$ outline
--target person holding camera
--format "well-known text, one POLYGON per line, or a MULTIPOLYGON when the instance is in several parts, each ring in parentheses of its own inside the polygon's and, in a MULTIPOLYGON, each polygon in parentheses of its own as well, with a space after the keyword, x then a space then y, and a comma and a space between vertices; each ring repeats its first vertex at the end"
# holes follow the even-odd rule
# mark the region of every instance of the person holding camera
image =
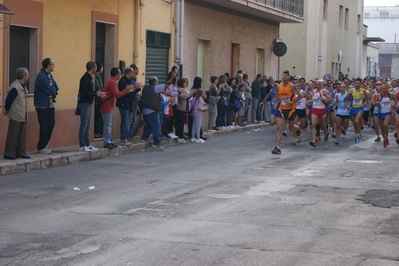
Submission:
POLYGON ((174 65, 171 70, 168 74, 168 80, 171 80, 171 84, 169 85, 170 91, 170 97, 175 98, 175 102, 172 103, 172 107, 173 115, 171 119, 172 120, 170 123, 170 128, 165 130, 168 131, 168 136, 172 139, 174 139, 179 138, 173 132, 173 126, 176 119, 177 110, 178 96, 179 93, 177 85, 178 71, 179 70, 178 66, 174 65))

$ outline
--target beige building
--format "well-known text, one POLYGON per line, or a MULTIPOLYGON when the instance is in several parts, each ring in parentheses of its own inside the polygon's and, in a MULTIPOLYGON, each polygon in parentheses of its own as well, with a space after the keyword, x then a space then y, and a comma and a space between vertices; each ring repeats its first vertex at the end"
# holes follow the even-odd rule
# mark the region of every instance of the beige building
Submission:
MULTIPOLYGON (((129 66, 132 62, 140 65, 140 75, 137 80, 143 83, 148 75, 159 75, 161 82, 166 79, 167 72, 174 63, 174 34, 173 15, 175 10, 173 1, 153 0, 87 0, 83 1, 75 0, 0 0, 0 4, 9 8, 13 14, 0 14, 0 82, 2 87, 0 91, 0 101, 4 101, 8 90, 8 86, 15 78, 15 70, 19 67, 28 67, 30 72, 28 104, 27 145, 27 150, 35 150, 38 139, 39 129, 36 112, 33 103, 33 86, 43 58, 52 57, 56 66, 53 75, 60 89, 55 106, 55 127, 49 144, 51 148, 69 145, 78 144, 79 117, 75 116, 76 100, 74 96, 78 92, 80 76, 84 75, 86 62, 91 61, 101 62, 104 66, 104 76, 105 82, 109 77, 111 68, 115 66, 129 66)), ((7 132, 8 118, 0 114, 0 153, 3 152, 7 132)), ((119 138, 120 113, 115 109, 114 138, 119 138)), ((90 129, 92 139, 94 134, 94 110, 92 114, 90 129)))
POLYGON ((280 59, 280 71, 287 69, 291 71, 291 74, 303 76, 307 79, 322 78, 325 74, 330 73, 337 79, 339 72, 354 77, 362 76, 363 38, 363 0, 344 1, 334 0, 307 0, 304 5, 304 24, 282 24, 280 28, 280 36, 287 45, 288 53, 280 59))
POLYGON ((288 1, 222 0, 181 0, 176 2, 177 31, 176 38, 176 62, 181 64, 183 69, 183 75, 189 77, 192 81, 195 76, 203 77, 203 88, 208 89, 210 83, 209 79, 213 75, 217 76, 226 72, 235 75, 239 69, 248 74, 251 81, 255 78, 256 74, 260 73, 274 76, 278 76, 278 57, 272 53, 273 40, 278 37, 281 23, 303 23, 303 0, 288 1))

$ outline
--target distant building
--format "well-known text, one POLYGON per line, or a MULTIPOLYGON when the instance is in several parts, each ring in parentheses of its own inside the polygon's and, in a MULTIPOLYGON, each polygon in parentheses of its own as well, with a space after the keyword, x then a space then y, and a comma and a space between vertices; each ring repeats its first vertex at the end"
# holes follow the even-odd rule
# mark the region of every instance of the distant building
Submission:
POLYGON ((399 37, 399 6, 364 6, 364 22, 368 27, 368 32, 369 36, 378 36, 384 39, 388 43, 395 43, 399 37))
POLYGON ((379 56, 379 65, 380 75, 381 77, 392 78, 399 78, 399 44, 395 43, 380 43, 379 56))
POLYGON ((363 0, 346 1, 332 0, 307 0, 304 6, 304 24, 282 24, 280 28, 280 36, 287 45, 288 53, 280 59, 280 72, 286 69, 290 70, 291 74, 303 76, 307 79, 322 78, 326 73, 330 73, 337 79, 340 72, 347 74, 351 77, 357 77, 363 75, 362 65, 363 51, 363 0))
POLYGON ((379 53, 378 64, 379 76, 384 77, 394 77, 399 78, 399 45, 397 44, 399 36, 399 6, 364 6, 364 22, 368 27, 368 32, 370 36, 379 36, 385 39, 385 43, 376 43, 380 46, 379 53))

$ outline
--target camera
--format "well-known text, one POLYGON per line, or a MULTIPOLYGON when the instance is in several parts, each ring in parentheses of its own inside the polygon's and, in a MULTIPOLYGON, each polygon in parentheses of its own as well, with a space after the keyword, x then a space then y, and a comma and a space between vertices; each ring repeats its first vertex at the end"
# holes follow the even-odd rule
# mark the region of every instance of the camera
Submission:
POLYGON ((179 72, 179 66, 175 65, 174 65, 171 70, 172 73, 174 73, 178 74, 179 72))

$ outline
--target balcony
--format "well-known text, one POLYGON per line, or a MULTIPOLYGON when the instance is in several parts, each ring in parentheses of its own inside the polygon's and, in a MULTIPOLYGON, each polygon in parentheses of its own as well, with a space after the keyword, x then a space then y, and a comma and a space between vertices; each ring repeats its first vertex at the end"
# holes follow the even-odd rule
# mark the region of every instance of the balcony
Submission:
POLYGON ((303 23, 304 5, 304 0, 187 0, 187 2, 209 7, 216 6, 220 6, 232 11, 236 14, 240 13, 254 18, 258 18, 278 23, 303 23))

